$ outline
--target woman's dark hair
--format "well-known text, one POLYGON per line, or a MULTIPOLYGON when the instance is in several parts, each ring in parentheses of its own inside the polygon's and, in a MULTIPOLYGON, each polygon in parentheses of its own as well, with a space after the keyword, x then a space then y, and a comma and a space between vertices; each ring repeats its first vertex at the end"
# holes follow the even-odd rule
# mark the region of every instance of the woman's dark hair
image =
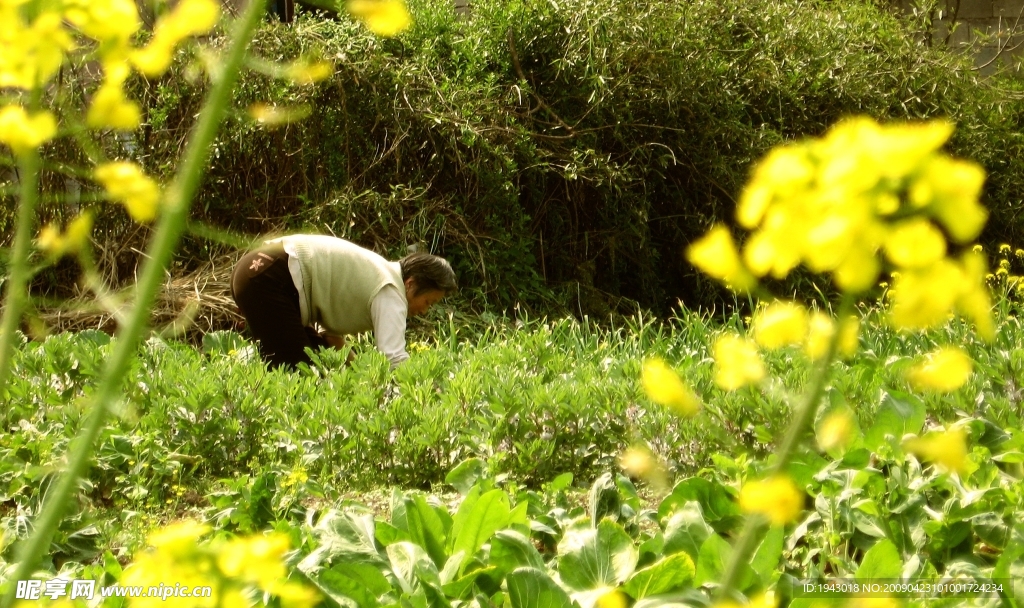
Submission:
POLYGON ((417 252, 409 255, 399 260, 403 279, 413 278, 415 286, 415 293, 434 290, 449 294, 457 290, 456 277, 450 265, 444 258, 426 253, 417 252))

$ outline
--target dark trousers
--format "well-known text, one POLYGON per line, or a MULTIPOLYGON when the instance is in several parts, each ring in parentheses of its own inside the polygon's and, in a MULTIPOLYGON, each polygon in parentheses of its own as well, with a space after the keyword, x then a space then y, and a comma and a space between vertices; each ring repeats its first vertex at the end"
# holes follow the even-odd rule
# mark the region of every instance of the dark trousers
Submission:
POLYGON ((288 269, 288 255, 280 244, 262 247, 243 256, 234 268, 231 280, 232 295, 258 347, 261 358, 275 368, 283 365, 293 369, 299 362, 312 363, 304 349, 308 347, 314 350, 327 346, 327 342, 312 329, 302 324, 298 293, 288 269))

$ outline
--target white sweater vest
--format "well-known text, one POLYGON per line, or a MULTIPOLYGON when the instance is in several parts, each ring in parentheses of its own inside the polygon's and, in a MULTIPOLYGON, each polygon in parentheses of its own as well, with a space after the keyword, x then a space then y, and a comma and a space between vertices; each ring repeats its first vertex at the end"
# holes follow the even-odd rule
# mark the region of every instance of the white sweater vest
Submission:
POLYGON ((272 240, 267 243, 281 243, 289 254, 297 259, 301 275, 300 302, 302 306, 303 322, 308 325, 319 323, 328 333, 336 335, 354 334, 374 329, 371 313, 371 303, 381 289, 390 284, 396 287, 407 307, 407 302, 400 264, 392 262, 373 252, 343 239, 321 235, 292 235, 272 240))

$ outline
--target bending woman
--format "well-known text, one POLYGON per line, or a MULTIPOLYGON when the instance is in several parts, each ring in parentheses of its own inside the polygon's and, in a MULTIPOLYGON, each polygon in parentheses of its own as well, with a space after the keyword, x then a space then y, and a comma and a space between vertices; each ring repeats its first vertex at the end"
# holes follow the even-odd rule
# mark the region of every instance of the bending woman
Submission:
POLYGON ((266 241, 263 246, 243 256, 234 269, 231 281, 232 295, 257 343, 261 357, 273 367, 289 366, 311 361, 304 349, 328 346, 339 348, 344 345, 344 336, 370 330, 374 333, 376 346, 389 360, 393 369, 407 359, 405 334, 407 317, 425 313, 436 302, 456 290, 456 279, 450 264, 441 257, 416 252, 393 263, 377 254, 343 239, 320 235, 293 235, 266 241), (323 336, 313 329, 315 323, 327 332, 323 336))

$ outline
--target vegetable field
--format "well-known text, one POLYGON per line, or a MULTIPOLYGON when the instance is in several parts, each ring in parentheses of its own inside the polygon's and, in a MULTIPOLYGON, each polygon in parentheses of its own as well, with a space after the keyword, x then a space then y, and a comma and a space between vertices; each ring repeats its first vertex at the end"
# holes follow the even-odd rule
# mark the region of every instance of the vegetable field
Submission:
MULTIPOLYGON (((145 553, 145 537, 160 526, 185 520, 205 523, 182 532, 205 546, 270 530, 287 538, 289 572, 333 604, 367 606, 394 604, 534 606, 541 597, 560 606, 625 603, 704 605, 743 522, 738 490, 764 472, 812 366, 795 348, 772 352, 764 359, 772 379, 734 392, 716 387, 711 347, 719 334, 745 327, 751 320, 682 313, 668 323, 641 318, 613 330, 571 320, 470 323, 442 319, 422 328, 410 362, 393 373, 368 343, 357 344, 358 357, 344 368, 344 352, 322 351, 323 368, 267 372, 238 333, 209 334, 201 351, 185 344, 152 339, 141 347, 115 418, 98 440, 95 462, 68 517, 63 520, 39 577, 94 578, 102 585, 124 580, 122 567, 145 553), (641 361, 656 354, 691 382, 704 407, 690 419, 649 401, 640 385, 641 361)), ((1005 593, 906 593, 911 598, 948 597, 950 605, 1002 605, 1024 568, 1024 530, 1014 516, 1023 507, 1022 334, 1013 299, 1005 298, 992 345, 976 340, 967 325, 957 320, 919 336, 887 328, 882 307, 865 308, 857 354, 834 365, 823 409, 788 471, 805 492, 794 523, 770 528, 737 586, 752 595, 768 590, 797 607, 833 602, 841 593, 799 591, 807 581, 896 579, 1004 584, 1005 593), (949 394, 917 393, 907 384, 906 371, 937 343, 958 343, 970 353, 975 371, 964 386, 949 394), (956 476, 903 448, 908 438, 947 428, 963 429, 968 447, 956 476), (837 410, 855 413, 839 443, 821 423, 837 410)), ((14 541, 26 535, 81 420, 80 404, 92 391, 112 344, 105 333, 58 334, 17 348, 0 452, 5 560, 12 560, 14 541)), ((164 583, 188 578, 161 574, 164 583)))

